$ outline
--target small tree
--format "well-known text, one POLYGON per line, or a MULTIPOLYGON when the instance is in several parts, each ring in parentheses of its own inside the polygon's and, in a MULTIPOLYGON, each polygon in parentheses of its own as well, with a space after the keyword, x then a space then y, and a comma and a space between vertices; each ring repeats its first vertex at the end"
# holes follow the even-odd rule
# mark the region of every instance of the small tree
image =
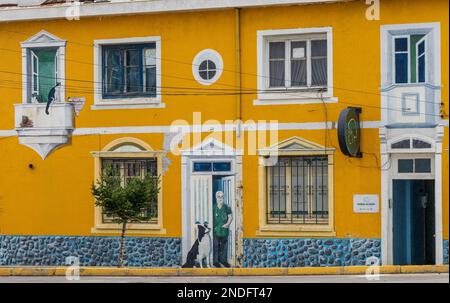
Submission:
POLYGON ((124 249, 124 243, 127 224, 134 222, 144 222, 157 215, 157 207, 154 206, 157 202, 159 190, 159 177, 152 176, 148 174, 144 177, 133 177, 129 178, 122 184, 119 174, 111 167, 107 167, 104 173, 102 173, 99 180, 91 185, 91 191, 95 199, 96 206, 101 207, 104 214, 111 217, 113 222, 121 224, 122 228, 121 230, 120 247, 118 263, 118 267, 123 267, 124 249))

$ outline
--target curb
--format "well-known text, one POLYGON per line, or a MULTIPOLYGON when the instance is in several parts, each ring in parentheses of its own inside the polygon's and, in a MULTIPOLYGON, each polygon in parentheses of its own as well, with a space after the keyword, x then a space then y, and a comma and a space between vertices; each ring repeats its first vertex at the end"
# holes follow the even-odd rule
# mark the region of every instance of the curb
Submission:
MULTIPOLYGON (((366 274, 367 271, 374 272, 367 266, 350 266, 348 267, 308 267, 286 268, 205 268, 192 268, 188 269, 184 268, 126 268, 104 267, 80 267, 80 275, 83 276, 285 276, 308 275, 359 275, 366 274)), ((0 267, 0 276, 65 276, 67 271, 72 272, 71 267, 36 267, 32 266, 26 267, 0 267)), ((386 265, 379 267, 379 273, 384 274, 430 273, 449 273, 449 265, 440 265, 402 266, 386 265)))

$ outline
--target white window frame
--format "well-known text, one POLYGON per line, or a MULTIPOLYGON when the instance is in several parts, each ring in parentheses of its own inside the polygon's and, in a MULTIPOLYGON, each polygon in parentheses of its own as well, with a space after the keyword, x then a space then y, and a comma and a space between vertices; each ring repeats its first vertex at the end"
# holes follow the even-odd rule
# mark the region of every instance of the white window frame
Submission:
MULTIPOLYGON (((385 25, 381 26, 380 40, 381 48, 381 80, 382 84, 381 90, 385 91, 389 89, 393 86, 418 85, 427 85, 433 87, 440 87, 441 83, 441 67, 440 32, 440 23, 415 23, 411 24, 405 24, 385 25), (411 83, 410 74, 410 59, 409 57, 408 64, 409 68, 408 83, 395 83, 395 50, 394 39, 413 35, 420 34, 425 35, 425 62, 426 67, 425 72, 425 82, 421 82, 411 83)), ((408 44, 408 52, 410 57, 409 42, 408 44)), ((418 74, 416 71, 416 76, 418 81, 418 74)), ((416 69, 418 68, 416 63, 416 69)))
POLYGON ((416 83, 420 84, 421 83, 427 83, 428 81, 428 75, 427 70, 428 66, 427 57, 428 57, 427 50, 427 37, 425 36, 417 42, 416 43, 416 83), (418 45, 423 42, 424 44, 424 53, 420 56, 424 56, 425 60, 425 71, 424 69, 425 77, 425 81, 423 82, 419 82, 419 49, 418 45))
POLYGON ((44 30, 43 30, 38 33, 27 40, 21 43, 22 53, 22 103, 26 104, 28 103, 32 103, 32 94, 34 91, 32 78, 33 78, 34 69, 32 63, 33 50, 37 49, 56 48, 56 66, 55 76, 60 85, 56 92, 56 102, 65 102, 65 58, 67 41, 61 39, 56 36, 51 34, 44 30))
POLYGON ((147 37, 137 37, 113 39, 108 39, 94 40, 94 103, 90 108, 94 110, 111 109, 126 109, 149 108, 164 108, 166 104, 162 103, 161 90, 161 36, 149 36, 147 37), (103 74, 102 69, 103 65, 102 54, 102 46, 109 45, 118 45, 135 44, 138 43, 155 43, 156 47, 156 97, 129 97, 125 98, 103 99, 103 74))
MULTIPOLYGON (((258 99, 254 101, 254 105, 268 105, 320 103, 324 102, 331 103, 339 101, 333 95, 333 52, 332 27, 319 27, 317 28, 302 28, 274 30, 263 30, 257 31, 257 49, 258 99), (321 92, 313 91, 314 87, 283 87, 269 88, 269 69, 268 64, 269 42, 284 41, 305 41, 318 40, 327 39, 327 80, 326 91, 321 92), (271 94, 270 90, 277 90, 271 94), (287 92, 278 92, 283 89, 287 92)), ((290 57, 290 42, 285 44, 286 54, 286 59, 290 57)), ((290 79, 290 66, 285 69, 286 79, 287 83, 290 79)), ((310 42, 307 42, 307 53, 310 57, 310 42)), ((307 73, 308 80, 308 84, 310 84, 311 73, 307 73)), ((310 72, 311 68, 309 65, 308 69, 310 72)))

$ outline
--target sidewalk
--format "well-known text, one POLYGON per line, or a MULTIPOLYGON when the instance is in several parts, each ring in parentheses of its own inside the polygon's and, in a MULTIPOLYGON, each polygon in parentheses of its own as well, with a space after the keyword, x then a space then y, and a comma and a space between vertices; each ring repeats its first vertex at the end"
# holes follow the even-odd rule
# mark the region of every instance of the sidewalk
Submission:
MULTIPOLYGON (((368 269, 372 272, 368 266, 350 266, 346 267, 310 267, 288 268, 205 268, 185 269, 187 268, 138 268, 126 267, 122 268, 112 267, 80 267, 80 275, 83 276, 279 276, 312 275, 358 275, 365 274, 368 269)), ((0 266, 0 276, 62 276, 66 275, 67 270, 72 271, 69 267, 37 267, 33 266, 15 267, 4 267, 0 266)), ((400 274, 423 273, 449 273, 449 265, 432 265, 410 266, 397 266, 388 265, 379 267, 379 274, 400 274)))

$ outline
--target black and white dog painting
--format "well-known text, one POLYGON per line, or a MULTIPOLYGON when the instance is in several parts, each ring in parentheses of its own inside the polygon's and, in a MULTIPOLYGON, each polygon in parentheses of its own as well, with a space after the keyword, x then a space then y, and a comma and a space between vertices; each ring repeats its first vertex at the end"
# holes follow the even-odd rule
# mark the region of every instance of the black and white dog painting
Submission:
POLYGON ((206 222, 203 224, 197 224, 197 238, 189 252, 186 258, 186 261, 182 268, 192 268, 198 264, 203 269, 203 261, 206 260, 206 266, 209 267, 211 266, 210 258, 211 248, 211 238, 209 234, 211 230, 206 222))

